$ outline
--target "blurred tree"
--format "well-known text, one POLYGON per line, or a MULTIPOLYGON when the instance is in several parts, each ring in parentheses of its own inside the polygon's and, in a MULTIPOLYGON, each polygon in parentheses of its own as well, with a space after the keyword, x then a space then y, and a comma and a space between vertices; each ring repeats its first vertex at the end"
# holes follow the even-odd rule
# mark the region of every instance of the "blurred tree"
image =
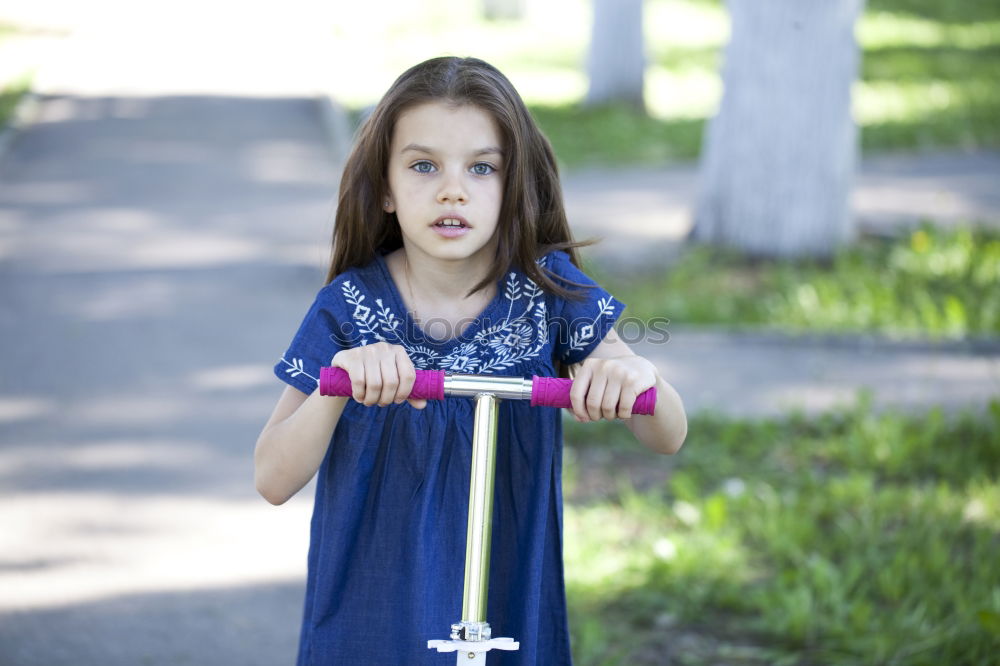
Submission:
POLYGON ((643 91, 645 60, 643 30, 642 0, 593 0, 593 25, 587 63, 589 86, 585 101, 587 105, 614 103, 626 103, 644 112, 645 108, 643 91))
POLYGON ((854 235, 849 200, 857 153, 857 131, 851 115, 851 87, 858 71, 858 49, 853 30, 865 0, 727 0, 731 21, 731 39, 725 51, 723 70, 724 92, 718 113, 706 128, 701 159, 700 189, 692 235, 695 240, 735 247, 755 256, 827 256, 854 235))
POLYGON ((524 18, 526 0, 482 0, 482 9, 483 17, 488 20, 519 20, 524 18))

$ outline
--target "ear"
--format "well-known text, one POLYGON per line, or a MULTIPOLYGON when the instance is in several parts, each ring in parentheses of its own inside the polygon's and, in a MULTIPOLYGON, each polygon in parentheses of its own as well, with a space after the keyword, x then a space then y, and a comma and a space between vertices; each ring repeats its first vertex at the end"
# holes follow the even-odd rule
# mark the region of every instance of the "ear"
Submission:
POLYGON ((394 213, 396 209, 392 201, 391 195, 386 195, 383 201, 383 210, 387 213, 394 213))

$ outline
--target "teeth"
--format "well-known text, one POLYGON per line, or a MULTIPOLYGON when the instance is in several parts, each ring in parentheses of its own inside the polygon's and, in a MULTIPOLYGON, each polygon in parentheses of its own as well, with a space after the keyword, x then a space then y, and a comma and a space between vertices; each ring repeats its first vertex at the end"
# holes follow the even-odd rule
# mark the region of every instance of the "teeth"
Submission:
POLYGON ((460 221, 453 219, 447 219, 443 220, 439 223, 443 226, 462 226, 462 223, 460 221))

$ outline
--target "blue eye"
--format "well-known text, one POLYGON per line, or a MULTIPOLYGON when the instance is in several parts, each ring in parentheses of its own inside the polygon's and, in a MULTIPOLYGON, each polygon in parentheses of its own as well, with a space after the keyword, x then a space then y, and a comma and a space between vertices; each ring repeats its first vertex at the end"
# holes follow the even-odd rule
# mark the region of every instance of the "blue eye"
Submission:
POLYGON ((487 163, 480 162, 475 164, 472 168, 473 173, 480 176, 484 176, 492 174, 496 171, 495 167, 487 163))
POLYGON ((411 166, 412 169, 419 173, 430 173, 435 170, 434 166, 431 162, 427 161, 418 161, 411 166))

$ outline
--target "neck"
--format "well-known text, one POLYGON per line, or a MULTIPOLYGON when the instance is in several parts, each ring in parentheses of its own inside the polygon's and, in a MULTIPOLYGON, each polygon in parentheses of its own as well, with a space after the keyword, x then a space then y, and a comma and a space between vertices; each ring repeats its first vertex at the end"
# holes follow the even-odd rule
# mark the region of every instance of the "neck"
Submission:
POLYGON ((403 249, 403 264, 405 276, 409 287, 414 293, 420 293, 422 301, 445 302, 457 303, 467 300, 474 300, 483 296, 482 291, 469 295, 469 289, 484 279, 490 271, 489 263, 472 259, 452 262, 428 261, 415 253, 408 253, 403 249))

